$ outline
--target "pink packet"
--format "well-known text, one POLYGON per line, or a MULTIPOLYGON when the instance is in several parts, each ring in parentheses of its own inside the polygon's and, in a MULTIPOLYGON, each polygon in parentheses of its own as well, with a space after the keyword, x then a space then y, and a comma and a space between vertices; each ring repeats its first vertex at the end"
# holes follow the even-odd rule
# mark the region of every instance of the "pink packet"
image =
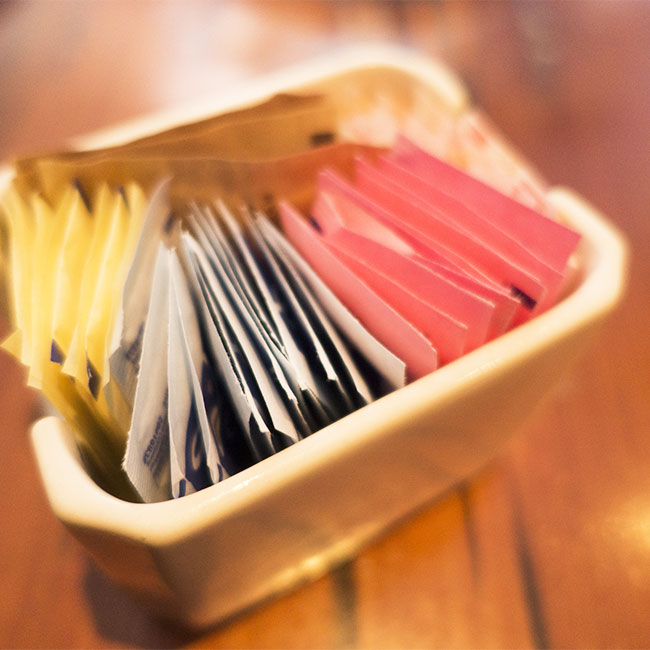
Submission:
POLYGON ((511 287, 524 306, 530 311, 546 297, 546 289, 538 278, 494 250, 472 234, 453 223, 442 214, 417 197, 408 194, 385 173, 373 167, 364 160, 357 159, 356 178, 357 186, 361 191, 372 195, 377 202, 399 217, 400 222, 409 224, 421 233, 428 235, 430 239, 442 241, 448 248, 468 258, 484 273, 504 286, 511 287))
POLYGON ((352 185, 340 175, 330 169, 320 171, 318 178, 318 186, 320 191, 338 192, 345 196, 395 232, 399 236, 410 244, 414 249, 448 270, 454 269, 482 282, 500 286, 463 257, 450 250, 442 244, 431 240, 425 242, 419 238, 419 232, 406 223, 401 223, 396 215, 378 204, 375 200, 352 185))
POLYGON ((431 178, 437 187, 444 192, 458 198, 471 209, 479 211, 513 237, 517 239, 537 257, 558 272, 563 273, 569 258, 577 246, 580 235, 574 231, 505 195, 491 187, 424 151, 402 136, 397 141, 391 157, 407 166, 418 175, 431 178))
MULTIPOLYGON (((460 287, 490 302, 493 306, 492 317, 488 326, 487 340, 490 340, 508 330, 513 322, 515 314, 521 307, 521 303, 501 287, 492 283, 483 284, 474 278, 460 272, 452 270, 445 271, 441 274, 460 287)), ((436 272, 440 273, 440 266, 421 254, 416 254, 413 260, 436 272)))
POLYGON ((422 334, 386 303, 341 262, 326 246, 317 232, 307 223, 299 212, 286 202, 282 201, 279 205, 282 226, 286 236, 315 271, 334 293, 371 333, 384 345, 407 364, 407 372, 409 379, 417 379, 435 370, 438 365, 437 351, 422 334))
MULTIPOLYGON (((512 297, 504 288, 482 273, 459 255, 405 223, 400 223, 397 217, 376 204, 371 198, 361 192, 338 174, 329 168, 320 172, 318 179, 319 191, 332 193, 344 197, 388 229, 393 232, 396 238, 414 254, 414 259, 432 270, 480 297, 493 303, 495 308, 488 334, 489 339, 499 335, 506 331, 512 322, 515 312, 520 308, 520 302, 512 297)), ((407 249, 395 246, 395 239, 389 240, 383 236, 383 243, 403 252, 407 249)))
POLYGON ((433 208, 440 211, 452 221, 477 237, 496 252, 515 263, 539 279, 547 291, 546 306, 550 305, 557 293, 563 281, 563 275, 538 258, 519 242, 484 215, 472 210, 458 199, 447 194, 438 188, 430 175, 424 176, 416 173, 403 164, 383 156, 379 159, 379 168, 391 177, 400 186, 412 195, 420 198, 433 208))
MULTIPOLYGON (((484 343, 488 337, 488 331, 495 308, 493 303, 472 293, 418 261, 416 252, 392 231, 345 198, 339 195, 319 192, 311 212, 323 232, 326 241, 392 281, 426 304, 458 321, 466 326, 466 340, 462 351, 469 351, 484 343)), ((436 346, 442 355, 443 351, 441 347, 436 346)), ((380 292, 368 281, 369 286, 380 292)))
POLYGON ((358 256, 351 255, 338 246, 335 241, 324 240, 331 252, 366 285, 429 340, 438 352, 440 364, 446 364, 462 356, 465 351, 465 343, 468 327, 435 307, 425 302, 382 272, 361 260, 358 256))

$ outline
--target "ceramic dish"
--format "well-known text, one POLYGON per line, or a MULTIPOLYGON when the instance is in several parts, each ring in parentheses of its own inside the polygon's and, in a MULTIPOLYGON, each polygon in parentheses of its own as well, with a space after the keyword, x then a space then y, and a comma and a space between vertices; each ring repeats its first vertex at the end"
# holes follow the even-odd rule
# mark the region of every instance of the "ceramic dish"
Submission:
MULTIPOLYGON (((91 480, 81 461, 68 426, 55 416, 43 419, 34 426, 32 436, 40 471, 53 510, 107 574, 159 614, 198 627, 214 623, 279 592, 316 577, 352 555, 389 526, 482 468, 502 447, 588 341, 591 334, 620 298, 625 276, 625 245, 615 228, 568 189, 553 189, 548 197, 563 218, 584 236, 578 253, 580 272, 578 286, 560 303, 542 315, 456 361, 350 415, 293 446, 219 484, 178 500, 152 504, 127 503, 108 494, 91 480)), ((314 83, 324 87, 345 75, 366 77, 369 69, 377 79, 402 79, 437 97, 452 115, 467 109, 464 86, 439 64, 402 52, 382 49, 353 52, 273 76, 214 104, 158 116, 86 139, 84 147, 121 141, 177 123, 256 102, 274 93, 314 83)))

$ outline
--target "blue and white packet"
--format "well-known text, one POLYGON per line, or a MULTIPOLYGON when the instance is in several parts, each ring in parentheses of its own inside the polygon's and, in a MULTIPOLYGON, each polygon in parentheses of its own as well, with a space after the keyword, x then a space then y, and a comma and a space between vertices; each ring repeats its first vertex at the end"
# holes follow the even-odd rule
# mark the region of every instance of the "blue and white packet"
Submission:
POLYGON ((312 325, 308 316, 296 296, 283 272, 278 260, 269 247, 254 221, 249 221, 249 235, 253 240, 263 259, 262 263, 269 286, 280 308, 280 313, 290 335, 301 351, 316 382, 318 397, 332 415, 332 420, 345 416, 355 409, 349 394, 344 390, 341 381, 327 352, 312 325))
POLYGON ((226 411, 230 406, 207 355, 200 330, 198 309, 190 288, 195 273, 182 246, 176 250, 172 260, 172 272, 174 280, 178 279, 175 288, 176 297, 183 337, 184 347, 200 424, 203 443, 206 453, 206 458, 212 481, 216 483, 242 468, 231 457, 226 445, 229 434, 223 423, 232 419, 227 416, 226 411))
POLYGON ((104 389, 109 407, 120 423, 130 416, 129 410, 133 408, 143 346, 143 335, 148 312, 152 286, 153 270, 160 241, 169 243, 166 235, 170 235, 170 208, 168 196, 169 180, 164 180, 154 189, 145 215, 133 258, 126 277, 109 351, 110 380, 104 389))
POLYGON ((311 267, 275 227, 269 224, 263 231, 275 242, 276 250, 282 253, 287 261, 291 263, 311 292, 322 309, 353 350, 356 351, 357 359, 361 358, 380 378, 380 395, 403 387, 406 383, 406 364, 379 342, 341 302, 311 267))
MULTIPOLYGON (((189 233, 183 233, 182 240, 188 255, 195 266, 205 300, 211 313, 221 340, 231 359, 230 367, 234 370, 248 405, 248 409, 260 415, 264 424, 270 435, 267 441, 272 453, 298 441, 302 437, 278 392, 267 367, 262 362, 246 330, 243 326, 209 260, 203 250, 189 233)), ((255 425, 265 435, 265 431, 256 419, 255 425)), ((255 446, 254 451, 263 453, 264 449, 255 446)))
POLYGON ((274 329, 278 334, 283 354, 281 361, 287 369, 287 375, 292 377, 296 385, 295 389, 308 412, 310 421, 314 430, 320 429, 335 420, 335 405, 328 407, 324 398, 319 395, 319 383, 312 370, 305 354, 291 332, 291 324, 288 314, 283 311, 283 306, 279 299, 277 288, 270 283, 273 279, 264 274, 268 272, 236 220, 228 211, 223 203, 219 203, 220 214, 228 228, 235 246, 242 260, 246 272, 249 276, 254 290, 258 295, 264 310, 268 315, 274 329))
POLYGON ((219 478, 223 471, 217 461, 214 446, 205 445, 207 416, 201 393, 196 393, 192 364, 188 354, 179 302, 183 300, 182 294, 186 281, 178 258, 175 251, 170 253, 169 317, 168 356, 168 369, 167 373, 169 401, 170 461, 172 495, 176 498, 198 491, 213 484, 215 476, 219 478))
POLYGON ((198 270, 195 278, 198 288, 198 295, 205 305, 204 338, 214 365, 232 402, 239 424, 239 429, 249 450, 252 464, 275 453, 272 434, 263 417, 258 398, 254 393, 256 387, 251 388, 245 379, 238 356, 232 346, 227 325, 215 303, 205 281, 198 270))
POLYGON ((264 215, 257 214, 256 223, 269 248, 275 256, 296 298, 300 303, 313 329, 327 353, 339 378, 343 389, 353 402, 353 408, 359 408, 371 402, 375 397, 351 351, 332 323, 309 287, 301 276, 298 267, 286 251, 290 244, 264 215))
POLYGON ((151 298, 142 339, 142 353, 139 378, 135 394, 133 414, 128 435, 123 468, 132 484, 145 502, 163 501, 171 498, 170 451, 168 408, 168 369, 167 364, 170 268, 170 253, 161 243, 158 247, 151 287, 151 298))
POLYGON ((239 224, 222 202, 217 202, 217 212, 208 206, 203 206, 203 218, 201 222, 204 226, 207 237, 216 253, 226 258, 226 266, 233 283, 237 288, 243 301, 257 326, 273 343, 276 349, 280 350, 286 356, 278 333, 258 291, 256 291, 253 277, 247 271, 246 260, 243 255, 243 251, 248 250, 244 242, 245 236, 239 224), (230 236, 224 231, 224 227, 229 228, 230 236))
POLYGON ((278 345, 269 335, 268 331, 256 317, 256 310, 247 299, 247 289, 238 283, 239 277, 236 272, 237 263, 228 253, 229 244, 214 232, 207 234, 198 220, 193 222, 198 242, 202 247, 231 305, 267 372, 272 383, 290 415, 299 434, 303 437, 315 431, 315 425, 310 419, 310 414, 303 401, 293 371, 278 345))

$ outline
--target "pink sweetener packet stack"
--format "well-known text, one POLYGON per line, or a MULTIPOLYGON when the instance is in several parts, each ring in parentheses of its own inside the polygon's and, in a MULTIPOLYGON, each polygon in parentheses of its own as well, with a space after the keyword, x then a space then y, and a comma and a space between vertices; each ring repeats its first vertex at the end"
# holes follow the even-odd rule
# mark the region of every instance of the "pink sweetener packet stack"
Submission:
POLYGON ((579 241, 579 234, 419 148, 405 137, 398 137, 394 148, 373 164, 360 157, 356 162, 355 179, 350 181, 331 169, 321 170, 309 220, 284 201, 280 205, 282 227, 290 240, 345 305, 387 347, 405 361, 410 380, 421 377, 544 311, 556 301, 568 272, 568 262, 579 241))

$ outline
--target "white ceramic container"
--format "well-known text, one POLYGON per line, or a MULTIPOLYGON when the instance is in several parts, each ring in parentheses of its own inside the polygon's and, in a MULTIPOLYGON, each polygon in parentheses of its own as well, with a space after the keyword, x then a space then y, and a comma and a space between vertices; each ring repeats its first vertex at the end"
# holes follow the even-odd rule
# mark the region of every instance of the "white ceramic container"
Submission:
MULTIPOLYGON (((572 293, 551 310, 456 361, 350 415, 306 439, 213 487, 175 501, 152 504, 130 504, 111 496, 95 484, 84 469, 68 425, 53 416, 35 424, 32 437, 40 471, 53 511, 107 573, 158 614, 198 627, 212 624, 277 593, 319 576, 352 555, 395 522, 477 471, 498 452, 587 342, 597 326, 620 299, 625 279, 625 244, 613 226, 570 190, 553 189, 548 197, 565 220, 584 235, 579 251, 580 279, 572 293)), ((468 107, 463 85, 440 65, 402 51, 363 49, 280 73, 211 104, 157 116, 85 139, 85 147, 119 142, 181 122, 255 102, 277 92, 371 67, 404 76, 437 95, 451 113, 459 113, 468 107)))

